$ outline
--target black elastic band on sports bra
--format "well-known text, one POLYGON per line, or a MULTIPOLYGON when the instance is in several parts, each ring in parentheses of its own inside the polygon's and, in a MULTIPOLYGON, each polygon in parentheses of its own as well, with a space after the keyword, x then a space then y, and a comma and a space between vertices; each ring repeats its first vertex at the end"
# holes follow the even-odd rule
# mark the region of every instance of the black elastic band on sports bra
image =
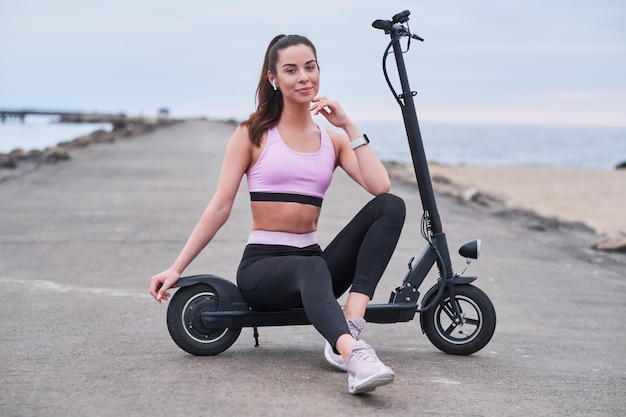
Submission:
POLYGON ((313 205, 318 207, 322 206, 323 199, 319 197, 316 197, 298 194, 284 193, 256 192, 250 192, 251 201, 258 201, 281 202, 295 202, 305 204, 313 205))

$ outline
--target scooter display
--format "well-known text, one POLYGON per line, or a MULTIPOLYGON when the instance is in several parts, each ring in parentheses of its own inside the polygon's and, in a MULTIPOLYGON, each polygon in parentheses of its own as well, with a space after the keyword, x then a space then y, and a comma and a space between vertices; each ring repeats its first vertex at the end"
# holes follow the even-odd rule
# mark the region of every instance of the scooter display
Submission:
MULTIPOLYGON (((472 284, 478 277, 461 275, 453 273, 448 246, 438 211, 413 99, 415 94, 410 88, 403 56, 409 49, 411 40, 424 40, 411 32, 408 24, 410 12, 407 10, 397 14, 390 20, 376 20, 371 26, 384 31, 391 39, 383 55, 383 70, 385 78, 401 109, 423 209, 421 229, 427 245, 417 260, 411 259, 408 264, 408 270, 401 283, 391 294, 387 304, 369 304, 365 316, 365 321, 376 323, 411 322, 419 312, 421 328, 432 344, 443 352, 459 355, 473 354, 487 345, 494 333, 496 325, 496 313, 492 302, 484 292, 472 284), (402 91, 398 95, 388 77, 386 62, 392 52, 395 59, 402 91), (420 298, 420 287, 435 264, 438 269, 439 276, 436 283, 420 298), (401 40, 407 40, 406 49, 402 49, 401 40)), ((248 306, 236 284, 218 276, 208 274, 182 277, 176 283, 177 290, 170 301, 167 313, 167 327, 174 342, 185 351, 194 355, 216 355, 228 349, 236 341, 244 327, 253 327, 255 340, 258 347, 258 327, 271 326, 304 325, 310 324, 303 308, 280 311, 255 311, 248 306)), ((472 259, 478 259, 481 241, 477 239, 463 244, 458 252, 469 264, 472 259)))

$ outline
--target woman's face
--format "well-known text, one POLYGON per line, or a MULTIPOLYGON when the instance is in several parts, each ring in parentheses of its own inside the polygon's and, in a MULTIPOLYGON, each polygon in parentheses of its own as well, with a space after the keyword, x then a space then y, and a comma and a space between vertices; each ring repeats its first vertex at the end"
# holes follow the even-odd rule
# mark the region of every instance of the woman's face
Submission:
POLYGON ((278 52, 278 61, 276 67, 276 74, 269 74, 270 80, 275 79, 277 87, 279 88, 285 101, 293 101, 297 103, 309 103, 318 94, 319 88, 319 70, 314 52, 309 46, 301 44, 288 47, 278 52))

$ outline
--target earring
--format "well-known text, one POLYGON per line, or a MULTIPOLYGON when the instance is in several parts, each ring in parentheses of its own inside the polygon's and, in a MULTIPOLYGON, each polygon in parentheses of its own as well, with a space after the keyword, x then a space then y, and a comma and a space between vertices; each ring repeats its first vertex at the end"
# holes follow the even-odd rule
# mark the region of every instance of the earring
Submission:
POLYGON ((274 80, 273 79, 272 83, 273 89, 276 91, 277 90, 276 81, 274 80))

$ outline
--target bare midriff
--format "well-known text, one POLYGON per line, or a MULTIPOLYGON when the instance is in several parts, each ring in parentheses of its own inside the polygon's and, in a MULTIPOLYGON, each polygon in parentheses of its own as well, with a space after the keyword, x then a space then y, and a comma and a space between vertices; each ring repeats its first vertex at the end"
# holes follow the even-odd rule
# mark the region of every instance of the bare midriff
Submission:
POLYGON ((321 207, 311 205, 292 202, 274 202, 256 201, 251 203, 251 208, 253 220, 253 230, 277 231, 301 234, 317 231, 317 225, 321 211, 321 207))

